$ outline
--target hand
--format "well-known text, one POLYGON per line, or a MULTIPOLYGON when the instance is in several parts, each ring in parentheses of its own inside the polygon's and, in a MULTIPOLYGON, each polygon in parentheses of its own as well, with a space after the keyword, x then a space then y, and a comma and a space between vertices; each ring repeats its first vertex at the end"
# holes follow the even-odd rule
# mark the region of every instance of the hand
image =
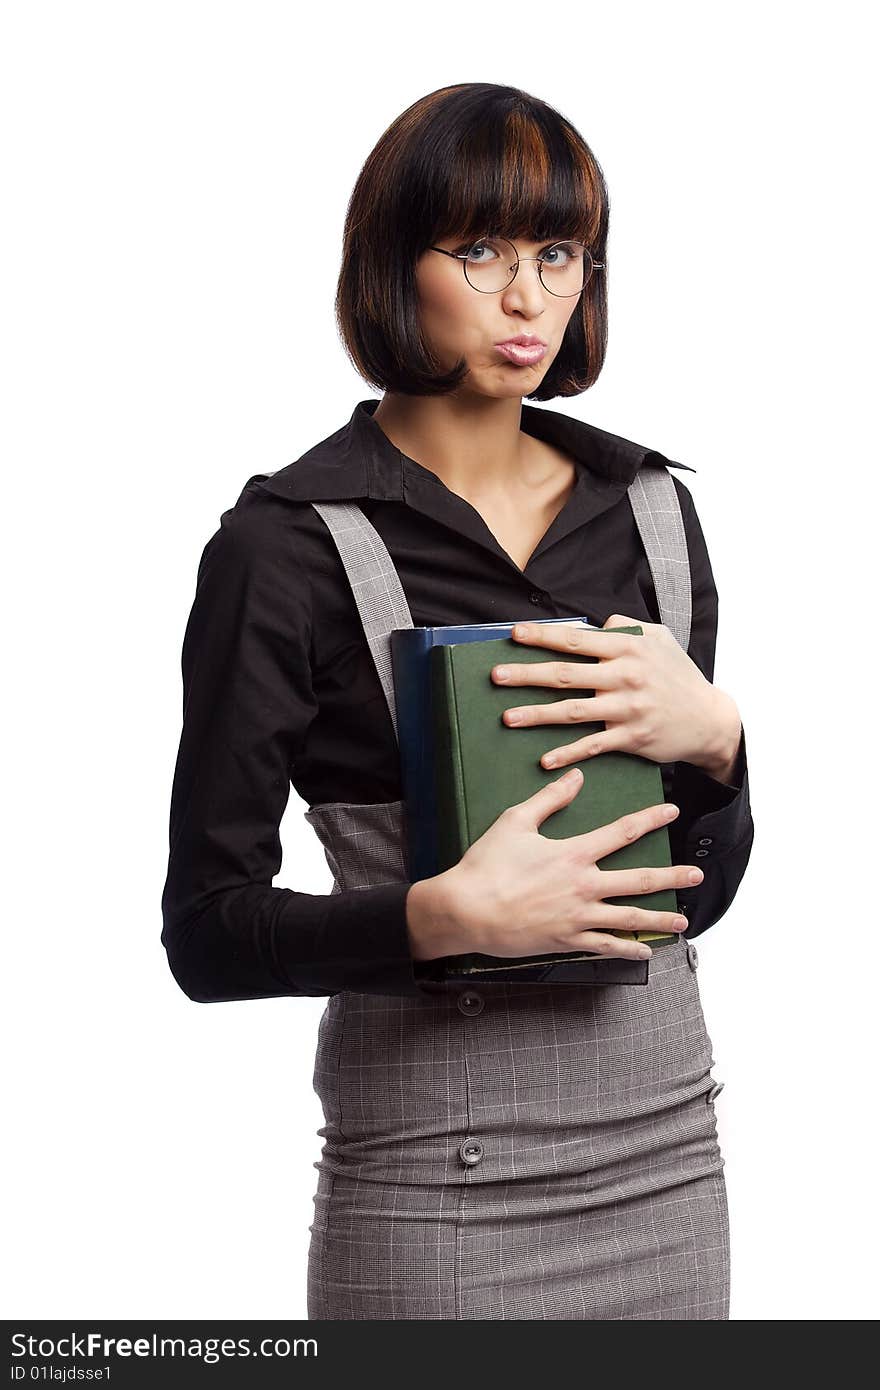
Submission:
POLYGON ((566 654, 581 653, 598 657, 598 662, 588 664, 557 659, 531 664, 506 663, 492 669, 493 682, 504 685, 571 686, 593 689, 597 693, 547 704, 512 706, 504 711, 505 722, 512 727, 547 723, 604 722, 607 728, 548 751, 540 761, 545 768, 563 767, 602 752, 617 750, 638 754, 659 763, 686 761, 719 775, 731 768, 739 743, 741 722, 735 702, 706 679, 666 626, 614 613, 605 623, 601 634, 574 624, 519 623, 513 629, 514 640, 566 654), (639 625, 644 634, 607 633, 606 628, 639 625))
POLYGON ((649 946, 613 932, 654 931, 668 934, 686 930, 688 920, 677 913, 604 902, 604 897, 625 896, 693 886, 703 880, 702 870, 693 865, 607 870, 597 868, 597 862, 649 831, 670 823, 678 813, 677 806, 662 804, 641 809, 588 832, 559 839, 541 835, 539 827, 548 816, 573 800, 583 786, 583 772, 575 768, 501 813, 485 833, 471 844, 456 866, 433 878, 414 883, 407 898, 407 916, 412 954, 420 960, 470 951, 502 957, 522 957, 546 953, 586 951, 623 958, 645 958, 652 954, 649 946))

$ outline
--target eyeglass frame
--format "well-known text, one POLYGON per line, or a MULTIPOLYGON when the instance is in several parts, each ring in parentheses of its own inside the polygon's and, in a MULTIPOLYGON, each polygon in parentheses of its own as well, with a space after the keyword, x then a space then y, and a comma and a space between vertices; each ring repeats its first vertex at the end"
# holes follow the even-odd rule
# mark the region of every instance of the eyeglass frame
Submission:
MULTIPOLYGON (((470 243, 465 252, 453 252, 437 246, 430 246, 426 249, 437 251, 461 261, 466 283, 478 293, 502 293, 513 283, 517 275, 521 261, 535 261, 539 264, 538 277, 543 288, 556 297, 570 298, 583 293, 591 281, 593 270, 605 268, 605 263, 595 261, 588 247, 582 243, 577 243, 584 246, 584 255, 590 258, 591 268, 579 290, 569 294, 561 295, 550 289, 543 280, 542 268, 544 263, 544 256, 526 257, 520 256, 515 246, 508 238, 496 233, 487 232, 470 243), (506 285, 497 290, 481 290, 471 282, 467 276, 466 259, 471 249, 482 242, 495 239, 505 240, 516 256, 514 271, 506 285)), ((549 251, 575 238, 562 238, 545 248, 549 251)))

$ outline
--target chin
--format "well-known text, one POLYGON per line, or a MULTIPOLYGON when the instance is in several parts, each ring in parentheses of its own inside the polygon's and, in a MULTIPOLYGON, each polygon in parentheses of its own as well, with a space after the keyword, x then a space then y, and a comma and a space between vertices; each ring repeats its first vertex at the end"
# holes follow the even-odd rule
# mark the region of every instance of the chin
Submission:
POLYGON ((501 360, 470 368, 460 389, 460 393, 496 399, 518 398, 533 392, 538 388, 546 371, 545 362, 532 366, 521 366, 501 360))
POLYGON ((505 382, 499 381, 488 381, 472 382, 468 388, 471 395, 498 399, 518 398, 536 389, 536 383, 522 380, 509 380, 505 382))
POLYGON ((532 392, 538 387, 545 373, 542 363, 540 371, 536 366, 517 366, 511 363, 501 363, 500 371, 496 368, 492 373, 492 386, 499 395, 520 395, 532 392))

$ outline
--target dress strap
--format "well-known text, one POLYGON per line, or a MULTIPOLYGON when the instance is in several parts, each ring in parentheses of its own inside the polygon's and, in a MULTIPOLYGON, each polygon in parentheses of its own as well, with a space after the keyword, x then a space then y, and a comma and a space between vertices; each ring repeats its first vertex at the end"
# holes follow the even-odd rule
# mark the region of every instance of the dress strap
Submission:
POLYGON ((689 647, 692 615, 692 598, 690 564, 686 534, 678 495, 673 478, 665 464, 644 463, 627 491, 651 570, 658 602, 661 623, 668 627, 685 651, 689 647))
MULTIPOLYGON (((327 525, 342 560, 397 736, 397 720, 390 638, 391 631, 415 626, 400 578, 381 536, 356 502, 312 502, 327 525)), ((686 652, 689 645, 692 613, 690 564, 685 529, 674 481, 666 466, 645 463, 627 491, 653 577, 661 619, 686 652)))
POLYGON ((379 533, 355 502, 312 502, 327 525, 339 553, 359 611, 364 631, 385 696, 396 737, 397 722, 390 640, 392 630, 413 627, 414 623, 397 570, 379 533))

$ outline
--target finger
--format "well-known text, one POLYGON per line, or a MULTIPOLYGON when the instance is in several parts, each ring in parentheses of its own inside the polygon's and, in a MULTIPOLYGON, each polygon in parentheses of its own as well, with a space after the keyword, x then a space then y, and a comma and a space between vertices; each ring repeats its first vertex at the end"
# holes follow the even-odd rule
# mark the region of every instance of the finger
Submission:
POLYGON ((590 911, 590 930, 619 930, 625 932, 657 932, 677 935, 688 926, 687 919, 677 912, 653 910, 627 905, 616 906, 597 901, 590 911))
POLYGON ((523 801, 513 805, 510 810, 523 815, 528 826, 537 829, 552 813, 573 800, 583 785, 583 774, 579 769, 575 768, 548 783, 523 801))
POLYGON ((628 752, 632 751, 626 724, 618 724, 574 741, 570 744, 551 750, 541 756, 541 765, 546 769, 570 764, 591 758, 599 754, 618 750, 628 752))
POLYGON ((577 933, 566 944, 565 950, 594 951, 603 956, 611 956, 632 959, 646 959, 653 953, 648 945, 625 935, 615 935, 592 929, 577 933))
POLYGON ((640 626, 643 628, 652 628, 659 625, 647 622, 643 619, 617 613, 613 613, 606 619, 603 629, 630 626, 640 626))
POLYGON ((663 891, 672 888, 690 888, 702 882, 705 874, 694 865, 676 865, 664 867, 650 867, 614 870, 597 869, 600 876, 600 899, 663 891))
POLYGON ((606 690, 613 682, 613 674, 602 668, 604 664, 597 661, 565 662, 554 661, 543 663, 501 663, 493 668, 490 675, 497 685, 526 685, 554 687, 570 687, 580 689, 593 689, 591 682, 592 672, 599 670, 606 690))
POLYGON ((579 696, 562 700, 533 705, 513 705, 503 711, 503 716, 508 722, 566 724, 612 720, 620 720, 626 717, 626 712, 619 698, 608 696, 579 696), (515 714, 518 718, 512 719, 515 714))
POLYGON ((671 823, 679 813, 679 808, 673 803, 661 803, 628 813, 609 823, 587 832, 570 837, 573 850, 582 847, 596 863, 615 851, 650 831, 671 823))
MULTIPOLYGON (((613 631, 602 628, 587 628, 573 624, 541 624, 517 623, 511 633, 512 639, 531 645, 575 652, 582 652, 602 658, 612 657, 628 650, 640 650, 631 645, 642 640, 637 634, 613 631)), ((636 626, 641 624, 632 623, 619 626, 636 626)))

